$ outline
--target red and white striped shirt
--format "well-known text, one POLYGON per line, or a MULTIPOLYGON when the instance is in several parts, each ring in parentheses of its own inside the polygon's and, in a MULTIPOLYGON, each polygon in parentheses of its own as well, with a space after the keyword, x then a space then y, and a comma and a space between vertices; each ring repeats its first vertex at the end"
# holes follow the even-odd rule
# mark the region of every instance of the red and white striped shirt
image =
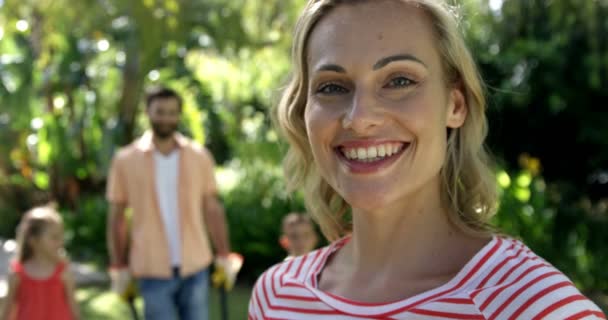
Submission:
POLYGON ((329 246, 300 257, 273 266, 259 278, 254 288, 249 306, 249 319, 417 319, 607 319, 599 308, 579 292, 567 277, 547 262, 535 254, 521 242, 510 238, 496 236, 476 254, 454 278, 442 286, 407 299, 391 303, 377 304, 356 302, 319 290, 317 280, 329 256, 345 244, 349 238, 340 240, 329 246))

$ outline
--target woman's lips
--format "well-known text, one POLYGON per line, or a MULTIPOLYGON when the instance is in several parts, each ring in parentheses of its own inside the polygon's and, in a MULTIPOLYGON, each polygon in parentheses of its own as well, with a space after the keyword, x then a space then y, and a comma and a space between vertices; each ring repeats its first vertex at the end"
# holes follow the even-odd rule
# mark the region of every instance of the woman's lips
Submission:
POLYGON ((379 142, 375 143, 371 142, 353 141, 338 146, 335 150, 339 157, 350 169, 354 173, 372 173, 380 170, 388 166, 397 160, 403 152, 409 148, 410 142, 379 142))

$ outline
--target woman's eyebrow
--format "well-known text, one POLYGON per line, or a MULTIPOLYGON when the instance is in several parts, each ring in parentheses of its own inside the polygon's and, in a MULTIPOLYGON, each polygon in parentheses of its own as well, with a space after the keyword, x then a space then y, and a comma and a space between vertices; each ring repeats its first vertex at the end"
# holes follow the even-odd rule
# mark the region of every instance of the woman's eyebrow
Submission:
POLYGON ((342 67, 338 65, 334 64, 326 64, 322 65, 317 68, 317 72, 322 71, 331 71, 339 73, 346 73, 346 70, 342 67))
MULTIPOLYGON (((422 65, 426 68, 428 68, 426 64, 421 60, 414 56, 410 54, 398 54, 382 58, 376 62, 373 66, 373 70, 378 70, 393 62, 406 60, 409 61, 413 61, 422 65)), ((324 71, 330 71, 340 73, 346 73, 346 69, 341 66, 336 64, 323 64, 316 69, 317 72, 324 71)))
POLYGON ((426 68, 428 68, 426 64, 422 61, 416 57, 410 54, 398 54, 382 58, 376 62, 373 66, 373 70, 377 70, 380 69, 393 62, 406 60, 411 61, 421 64, 426 68))

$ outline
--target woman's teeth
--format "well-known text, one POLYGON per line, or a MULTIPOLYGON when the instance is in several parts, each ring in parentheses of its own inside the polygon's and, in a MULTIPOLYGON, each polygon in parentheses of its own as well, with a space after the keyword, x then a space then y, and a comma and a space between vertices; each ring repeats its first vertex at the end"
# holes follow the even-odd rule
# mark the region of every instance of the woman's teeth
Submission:
POLYGON ((381 160, 385 158, 389 157, 401 151, 404 145, 403 143, 386 143, 373 146, 366 147, 342 147, 341 151, 346 158, 350 160, 355 160, 365 162, 371 162, 381 160))

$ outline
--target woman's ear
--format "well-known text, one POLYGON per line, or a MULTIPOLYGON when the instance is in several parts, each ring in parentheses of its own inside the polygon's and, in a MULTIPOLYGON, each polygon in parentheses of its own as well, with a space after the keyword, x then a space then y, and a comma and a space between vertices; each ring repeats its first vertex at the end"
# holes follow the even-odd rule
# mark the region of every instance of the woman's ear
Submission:
POLYGON ((461 87, 463 87, 460 84, 453 87, 450 92, 449 97, 446 117, 446 121, 447 127, 452 128, 457 128, 461 127, 464 123, 466 119, 468 112, 468 106, 461 87))

